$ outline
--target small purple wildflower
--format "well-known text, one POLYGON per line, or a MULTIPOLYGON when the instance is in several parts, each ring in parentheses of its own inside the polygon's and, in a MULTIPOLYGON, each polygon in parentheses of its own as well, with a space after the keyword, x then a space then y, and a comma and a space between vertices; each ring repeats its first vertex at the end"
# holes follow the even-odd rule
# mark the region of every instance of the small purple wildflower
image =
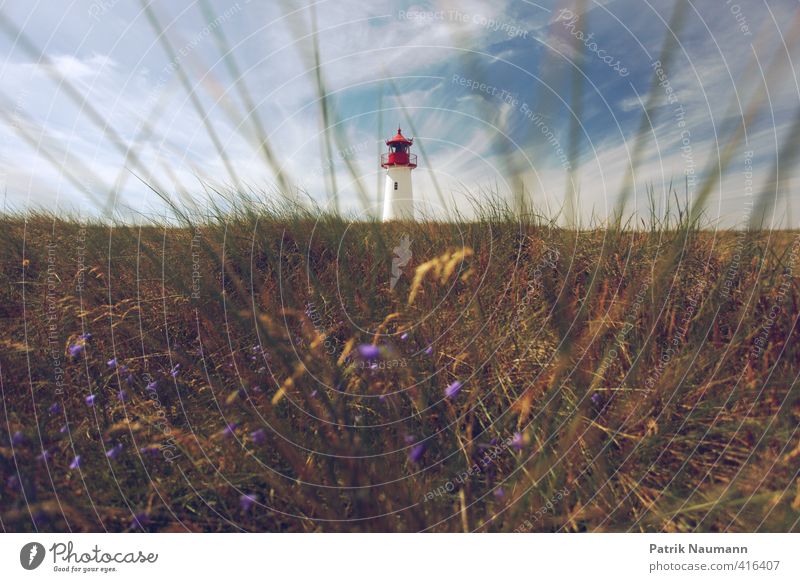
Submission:
POLYGON ((173 378, 177 378, 177 377, 179 373, 180 364, 177 364, 171 369, 170 374, 173 378))
POLYGON ((79 336, 81 340, 87 341, 87 342, 92 340, 93 339, 93 335, 91 333, 87 332, 87 333, 82 334, 79 336))
POLYGON ((122 443, 119 443, 110 449, 106 452, 106 456, 110 459, 115 459, 119 456, 123 449, 122 443))
POLYGON ((253 494, 243 494, 240 498, 239 503, 241 508, 243 512, 247 512, 251 510, 253 506, 257 501, 257 495, 253 494))
POLYGON ((85 399, 86 404, 89 406, 94 406, 96 401, 96 395, 94 394, 89 394, 85 399))
POLYGON ((497 487, 494 491, 493 493, 496 498, 501 499, 505 497, 505 493, 503 488, 501 487, 497 487))
POLYGON ((515 432, 511 441, 511 447, 518 451, 521 451, 523 447, 523 435, 519 432, 515 432))
POLYGON ((410 451, 408 456, 410 461, 414 463, 419 463, 424 455, 425 449, 425 445, 421 443, 412 447, 410 451))
POLYGON ((158 446, 153 445, 149 445, 144 447, 140 448, 140 453, 146 456, 154 457, 158 455, 160 450, 158 446))
POLYGON ((235 432, 235 430, 238 426, 238 423, 232 422, 234 423, 231 423, 227 424, 226 428, 222 431, 222 435, 225 437, 233 436, 235 432))
POLYGON ((118 400, 122 402, 128 401, 129 397, 125 390, 120 390, 117 395, 118 400))
POLYGON ((72 344, 68 349, 69 354, 72 358, 76 358, 81 355, 84 350, 84 345, 80 343, 72 344))
POLYGON ((318 394, 318 392, 315 388, 310 394, 311 397, 315 399, 318 394))
POLYGON ((250 433, 251 438, 256 445, 263 445, 266 441, 266 433, 264 429, 258 429, 250 433))
POLYGON ((61 407, 59 403, 57 402, 51 405, 48 410, 51 414, 56 414, 60 412, 61 411, 61 407))
POLYGON ((358 353, 361 358, 368 360, 378 359, 380 356, 380 350, 378 347, 371 344, 361 344, 358 348, 358 353))
POLYGON ((60 434, 61 433, 66 433, 68 430, 68 425, 66 424, 59 429, 60 434))
POLYGON ((107 362, 107 366, 110 368, 116 368, 117 364, 117 359, 115 358, 113 358, 107 362))
POLYGON ((16 431, 13 435, 11 440, 11 444, 14 446, 18 446, 22 445, 25 441, 25 437, 21 431, 16 431))
POLYGON ((37 456, 37 459, 41 461, 46 463, 49 459, 50 457, 50 453, 47 449, 43 449, 41 453, 37 456))
POLYGON ((455 381, 448 385, 445 391, 445 396, 448 398, 452 398, 456 396, 460 391, 464 385, 459 381, 455 381))
POLYGON ((603 400, 603 399, 602 395, 598 392, 594 392, 590 398, 591 402, 596 406, 600 406, 603 400))
POLYGON ((132 374, 129 374, 126 378, 125 380, 128 385, 130 386, 134 384, 134 380, 135 380, 132 374))
POLYGON ((428 346, 425 350, 425 352, 427 355, 431 355, 433 352, 433 348, 432 346, 428 346))
POLYGON ((131 528, 138 527, 143 529, 150 523, 150 519, 149 515, 145 512, 140 512, 133 517, 131 521, 131 528))
POLYGON ((76 455, 73 460, 69 466, 69 468, 73 470, 79 468, 80 466, 81 461, 81 457, 80 455, 76 455))
POLYGON ((156 382, 155 380, 147 384, 146 389, 150 391, 156 391, 158 386, 157 380, 156 382))
POLYGON ((406 444, 410 444, 415 442, 416 441, 416 437, 413 435, 405 435, 404 437, 404 441, 406 444))
POLYGON ((406 332, 404 332, 400 337, 400 339, 405 341, 406 340, 410 337, 408 333, 406 332))

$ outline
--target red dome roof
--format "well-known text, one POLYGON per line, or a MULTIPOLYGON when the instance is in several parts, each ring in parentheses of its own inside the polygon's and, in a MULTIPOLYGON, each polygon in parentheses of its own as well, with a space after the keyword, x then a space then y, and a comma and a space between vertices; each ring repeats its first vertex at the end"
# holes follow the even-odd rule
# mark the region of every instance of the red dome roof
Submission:
POLYGON ((397 143, 413 144, 413 138, 409 140, 409 139, 402 135, 402 130, 398 127, 398 133, 392 138, 386 141, 387 145, 391 145, 397 143))

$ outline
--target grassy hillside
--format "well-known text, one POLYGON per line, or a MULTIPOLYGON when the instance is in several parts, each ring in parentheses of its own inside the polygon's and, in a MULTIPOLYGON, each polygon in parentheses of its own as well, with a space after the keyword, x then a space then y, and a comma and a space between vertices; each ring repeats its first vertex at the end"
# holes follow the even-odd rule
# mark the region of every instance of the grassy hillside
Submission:
POLYGON ((3 219, 0 229, 0 380, 3 405, 0 438, 0 514, 4 531, 128 530, 389 531, 784 531, 797 530, 800 517, 800 399, 796 383, 800 353, 796 336, 800 239, 797 233, 711 232, 682 223, 643 231, 600 230, 576 232, 536 223, 519 224, 497 214, 472 223, 352 223, 336 218, 241 212, 228 219, 173 226, 106 226, 39 216, 3 219), (392 278, 392 259, 406 234, 411 256, 392 278))

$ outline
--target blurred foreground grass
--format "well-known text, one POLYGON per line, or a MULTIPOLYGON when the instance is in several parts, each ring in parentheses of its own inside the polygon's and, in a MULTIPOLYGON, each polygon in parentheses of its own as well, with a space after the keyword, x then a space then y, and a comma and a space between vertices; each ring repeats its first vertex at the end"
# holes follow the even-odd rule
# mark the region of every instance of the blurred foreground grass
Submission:
POLYGON ((4 531, 184 531, 471 531, 792 531, 800 519, 800 402, 796 385, 800 350, 794 336, 798 310, 799 235, 795 232, 707 231, 681 220, 642 231, 561 229, 545 222, 518 222, 502 211, 487 211, 472 223, 352 223, 335 216, 255 211, 251 208, 210 219, 188 218, 184 225, 94 225, 42 214, 3 218, 0 227, 0 382, 3 405, 0 439, 0 514, 4 531), (391 288, 394 248, 406 234, 413 255, 391 288))

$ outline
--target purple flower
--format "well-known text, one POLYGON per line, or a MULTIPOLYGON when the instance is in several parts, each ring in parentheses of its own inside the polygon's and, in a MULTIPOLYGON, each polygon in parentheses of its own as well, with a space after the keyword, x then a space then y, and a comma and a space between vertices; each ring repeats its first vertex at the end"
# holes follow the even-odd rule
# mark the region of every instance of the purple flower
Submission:
POLYGON ((378 347, 371 344, 361 344, 357 349, 359 354, 361 358, 368 360, 378 359, 380 356, 380 350, 378 347))
POLYGON ((432 346, 428 346, 425 350, 425 352, 427 355, 431 355, 433 352, 433 348, 432 346))
POLYGON ((171 369, 170 374, 173 378, 177 378, 177 377, 179 373, 180 364, 177 364, 171 369))
POLYGON ((264 444, 266 441, 266 433, 264 429, 259 429, 249 433, 252 439, 255 444, 260 445, 264 444))
POLYGON ((149 524, 150 520, 149 515, 145 512, 141 512, 133 516, 131 523, 131 528, 137 527, 144 528, 149 524))
POLYGON ((225 437, 233 436, 235 432, 235 429, 238 427, 238 423, 229 423, 222 432, 222 435, 225 437))
POLYGON ((115 459, 119 456, 122 451, 123 447, 122 443, 119 443, 110 449, 106 452, 106 456, 110 459, 115 459))
POLYGON ((77 358, 82 353, 84 349, 84 345, 80 343, 72 344, 68 349, 69 353, 72 358, 77 358))
POLYGON ((59 413, 61 411, 61 407, 59 403, 57 402, 51 405, 48 409, 50 413, 55 414, 59 413))
POLYGON ((452 398, 456 396, 460 391, 464 385, 459 381, 455 381, 448 385, 445 391, 445 396, 448 398, 452 398))
POLYGON ((13 435, 11 440, 11 444, 14 446, 18 446, 22 445, 25 441, 25 437, 21 431, 16 431, 13 435))
POLYGON ((318 392, 315 388, 310 394, 311 397, 315 399, 318 394, 318 392))
POLYGON ((96 401, 96 395, 94 394, 89 394, 85 399, 86 404, 89 406, 94 406, 94 405, 96 401))
POLYGON ((124 374, 128 373, 129 369, 126 365, 121 365, 120 367, 119 365, 119 370, 120 374, 124 374))
POLYGON ((123 402, 128 401, 129 397, 125 390, 120 390, 117 395, 118 400, 122 401, 123 402))
POLYGON ((497 487, 494 491, 493 493, 496 498, 500 499, 504 497, 505 497, 505 493, 502 487, 497 487))
POLYGON ((243 512, 248 512, 253 506, 257 501, 257 496, 254 494, 243 494, 240 498, 239 503, 241 508, 243 512))
POLYGON ((73 470, 79 468, 80 466, 81 461, 81 457, 80 455, 76 455, 73 460, 69 466, 69 468, 73 470))
POLYGON ((79 336, 81 340, 87 341, 87 342, 92 340, 93 339, 93 335, 92 334, 87 332, 87 333, 82 334, 79 336))
POLYGON ((400 339, 405 341, 406 340, 410 337, 408 333, 406 332, 404 332, 400 337, 400 339))
POLYGON ((113 358, 107 362, 107 366, 110 368, 116 368, 117 364, 117 359, 115 358, 113 358))
POLYGON ((157 380, 156 382, 155 380, 147 384, 146 389, 150 391, 156 391, 158 386, 157 380))
POLYGON ((125 380, 126 382, 129 386, 133 385, 134 381, 134 378, 132 374, 129 374, 126 378, 125 380))
POLYGON ((68 425, 66 424, 59 429, 60 434, 61 433, 66 433, 68 430, 68 425))
POLYGON ((419 463, 421 460, 425 451, 425 445, 421 443, 412 447, 408 455, 410 461, 414 463, 419 463))
POLYGON ((43 449, 41 453, 37 457, 37 459, 41 461, 46 463, 49 458, 50 458, 50 454, 48 450, 47 449, 43 449))
POLYGON ((159 447, 154 445, 148 445, 140 448, 140 453, 146 456, 154 457, 158 455, 159 451, 159 447))
POLYGON ((404 437, 404 441, 406 444, 410 444, 415 442, 416 441, 416 437, 413 435, 405 435, 404 437))
POLYGON ((603 400, 603 399, 602 395, 598 392, 594 392, 590 398, 591 402, 596 406, 600 406, 603 400))
POLYGON ((519 432, 515 432, 511 441, 511 447, 518 451, 522 450, 523 446, 523 435, 519 432))

